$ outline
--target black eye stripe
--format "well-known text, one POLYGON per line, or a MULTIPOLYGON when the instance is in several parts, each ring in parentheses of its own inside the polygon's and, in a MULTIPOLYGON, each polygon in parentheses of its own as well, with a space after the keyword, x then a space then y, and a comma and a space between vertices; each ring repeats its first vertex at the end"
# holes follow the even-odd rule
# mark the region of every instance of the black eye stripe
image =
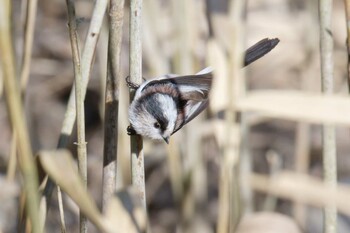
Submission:
POLYGON ((140 100, 140 104, 144 106, 145 110, 148 112, 156 119, 160 126, 161 131, 165 131, 168 125, 168 120, 163 113, 163 111, 157 98, 155 94, 152 95, 150 95, 146 96, 140 100))

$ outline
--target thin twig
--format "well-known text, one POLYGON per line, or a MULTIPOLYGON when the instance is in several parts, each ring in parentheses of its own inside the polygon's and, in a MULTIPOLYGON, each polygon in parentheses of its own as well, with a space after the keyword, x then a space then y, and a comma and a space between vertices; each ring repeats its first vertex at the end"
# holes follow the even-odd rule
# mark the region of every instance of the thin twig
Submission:
POLYGON ((37 171, 35 166, 28 133, 24 115, 19 87, 16 76, 15 59, 11 29, 11 1, 0 1, 0 50, 4 82, 6 99, 13 130, 17 135, 19 151, 19 163, 24 181, 24 187, 26 194, 26 202, 27 212, 30 219, 31 220, 32 232, 42 232, 39 215, 38 181, 37 171))
MULTIPOLYGON (((320 0, 319 6, 320 26, 321 66, 322 92, 326 95, 331 95, 333 92, 333 41, 331 27, 332 5, 332 0, 320 0)), ((323 147, 324 182, 335 189, 337 184, 336 150, 335 127, 332 125, 324 125, 323 129, 322 141, 323 147)), ((337 232, 337 209, 335 203, 334 205, 330 205, 324 208, 324 232, 329 233, 333 233, 337 232)))
MULTIPOLYGON (((75 83, 76 105, 77 127, 77 143, 78 162, 79 172, 83 182, 85 189, 87 188, 87 153, 85 137, 85 127, 84 104, 84 97, 82 93, 83 85, 81 70, 80 57, 79 40, 78 38, 76 21, 74 4, 73 0, 66 0, 68 12, 68 24, 72 51, 74 68, 75 83)), ((80 211, 80 233, 87 233, 87 218, 80 211)))
MULTIPOLYGON (((90 73, 93 63, 94 53, 98 39, 103 20, 104 15, 107 7, 108 0, 100 0, 96 2, 89 29, 85 43, 81 61, 82 83, 82 96, 85 96, 90 73)), ((58 142, 57 148, 63 148, 67 147, 73 128, 75 121, 76 114, 75 101, 75 88, 73 85, 70 95, 67 106, 67 108, 60 135, 58 142)), ((48 209, 51 196, 53 189, 55 186, 53 182, 48 178, 43 195, 41 201, 42 211, 48 209)), ((42 215, 45 216, 46 212, 42 215)))
POLYGON ((116 190, 117 162, 118 136, 118 120, 119 98, 119 81, 121 78, 120 54, 122 41, 122 35, 124 11, 124 0, 110 0, 109 17, 109 28, 108 51, 108 61, 105 96, 105 124, 104 143, 103 176, 103 186, 102 209, 105 212, 109 200, 115 191, 116 190))
MULTIPOLYGON (((141 39, 142 25, 142 20, 141 16, 142 10, 142 0, 131 0, 130 3, 130 79, 132 83, 138 84, 142 84, 142 43, 141 39)), ((146 211, 146 201, 144 167, 143 140, 141 136, 136 135, 131 137, 131 155, 132 177, 132 183, 138 191, 142 202, 146 211)), ((132 100, 134 96, 134 90, 130 90, 130 100, 132 100)))

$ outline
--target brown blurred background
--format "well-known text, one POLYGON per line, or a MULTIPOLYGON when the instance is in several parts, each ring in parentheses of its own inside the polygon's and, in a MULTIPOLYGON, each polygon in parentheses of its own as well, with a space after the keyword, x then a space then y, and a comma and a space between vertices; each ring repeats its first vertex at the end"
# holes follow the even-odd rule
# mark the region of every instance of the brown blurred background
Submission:
MULTIPOLYGON (((279 45, 269 54, 245 69, 248 90, 265 89, 294 89, 320 93, 320 78, 318 4, 317 0, 256 0, 247 2, 245 46, 247 47, 266 37, 280 39, 279 45)), ((35 30, 33 55, 30 78, 25 98, 26 114, 34 152, 44 149, 52 149, 56 147, 68 97, 74 80, 68 31, 65 0, 39 1, 35 30)), ((181 15, 181 10, 175 10, 173 0, 150 0, 143 3, 143 75, 146 79, 166 73, 194 73, 208 65, 206 61, 206 45, 209 33, 206 11, 206 5, 212 15, 222 15, 222 24, 213 24, 215 34, 223 44, 228 43, 224 23, 229 4, 224 0, 189 0, 188 5, 189 17, 181 15), (183 48, 191 55, 187 67, 175 59, 183 48), (191 41, 181 44, 180 27, 191 32, 186 39, 191 41)), ((88 147, 88 186, 97 203, 101 203, 101 190, 103 139, 103 84, 106 72, 107 24, 100 34, 98 49, 95 55, 95 65, 92 71, 85 103, 86 128, 88 147)), ((167 146, 162 142, 153 142, 145 140, 146 166, 147 200, 152 232, 176 232, 176 226, 181 219, 169 178, 171 162, 167 156, 167 146)), ((252 125, 248 135, 253 171, 267 174, 285 169, 295 170, 295 140, 298 126, 296 122, 272 119, 263 119, 252 125)), ((204 171, 200 190, 204 192, 202 197, 195 197, 199 202, 195 210, 196 221, 201 228, 197 228, 196 232, 214 232, 217 217, 219 162, 218 146, 214 138, 208 137, 204 146, 202 158, 204 171)), ((343 0, 335 0, 333 11, 334 63, 335 93, 348 93, 346 75, 347 66, 345 13, 343 0)), ((120 86, 121 90, 120 119, 120 154, 121 178, 126 185, 130 183, 128 156, 129 147, 126 132, 127 122, 127 91, 125 83, 121 79, 120 86)), ((3 96, 0 100, 0 166, 2 175, 6 174, 11 146, 11 131, 3 96)), ((338 181, 347 183, 350 179, 348 153, 350 149, 348 129, 340 126, 337 130, 338 181)), ((320 126, 312 125, 310 129, 309 162, 308 173, 320 177, 322 173, 321 135, 320 126)), ((252 208, 257 211, 268 210, 283 213, 293 217, 293 205, 290 201, 275 199, 268 203, 266 195, 255 194, 252 208)), ((80 37, 83 41, 88 27, 94 2, 86 0, 76 1, 76 6, 80 37)), ((322 220, 321 209, 308 207, 303 232, 322 232, 322 220)), ((126 1, 122 54, 123 77, 128 76, 128 1, 126 1)), ((71 231, 78 226, 78 209, 65 195, 67 228, 71 231)), ((53 199, 47 225, 47 232, 59 232, 59 223, 56 201, 53 199)), ((15 37, 21 39, 21 0, 14 0, 13 16, 15 37)), ((177 135, 174 141, 181 152, 187 143, 180 138, 192 137, 187 131, 196 130, 196 122, 177 135)), ((339 232, 350 232, 350 223, 348 218, 339 217, 339 232)), ((184 153, 179 153, 184 170, 188 164, 194 163, 184 153)), ((15 225, 15 217, 7 222, 7 232, 13 232, 15 225)), ((20 57, 21 41, 17 39, 15 48, 20 57)), ((70 148, 76 154, 73 137, 70 148)))

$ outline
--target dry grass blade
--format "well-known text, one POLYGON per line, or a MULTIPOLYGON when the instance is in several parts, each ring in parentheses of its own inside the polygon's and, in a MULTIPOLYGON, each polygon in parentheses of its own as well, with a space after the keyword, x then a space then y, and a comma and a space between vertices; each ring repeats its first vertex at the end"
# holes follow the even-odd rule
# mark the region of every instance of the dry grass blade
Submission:
POLYGON ((340 96, 328 96, 326 97, 321 95, 295 91, 252 91, 245 97, 239 100, 237 106, 240 111, 248 111, 257 112, 262 116, 276 118, 281 118, 290 120, 303 121, 311 123, 340 124, 345 125, 350 125, 350 118, 348 117, 350 113, 350 102, 349 98, 340 96))

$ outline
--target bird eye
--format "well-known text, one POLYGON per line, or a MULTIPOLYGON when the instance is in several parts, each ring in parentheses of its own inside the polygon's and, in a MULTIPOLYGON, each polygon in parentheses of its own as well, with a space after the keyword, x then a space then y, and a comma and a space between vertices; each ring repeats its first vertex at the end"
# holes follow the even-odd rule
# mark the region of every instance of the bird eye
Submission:
POLYGON ((159 127, 160 129, 160 125, 157 121, 155 124, 154 122, 154 127, 158 129, 159 127))

